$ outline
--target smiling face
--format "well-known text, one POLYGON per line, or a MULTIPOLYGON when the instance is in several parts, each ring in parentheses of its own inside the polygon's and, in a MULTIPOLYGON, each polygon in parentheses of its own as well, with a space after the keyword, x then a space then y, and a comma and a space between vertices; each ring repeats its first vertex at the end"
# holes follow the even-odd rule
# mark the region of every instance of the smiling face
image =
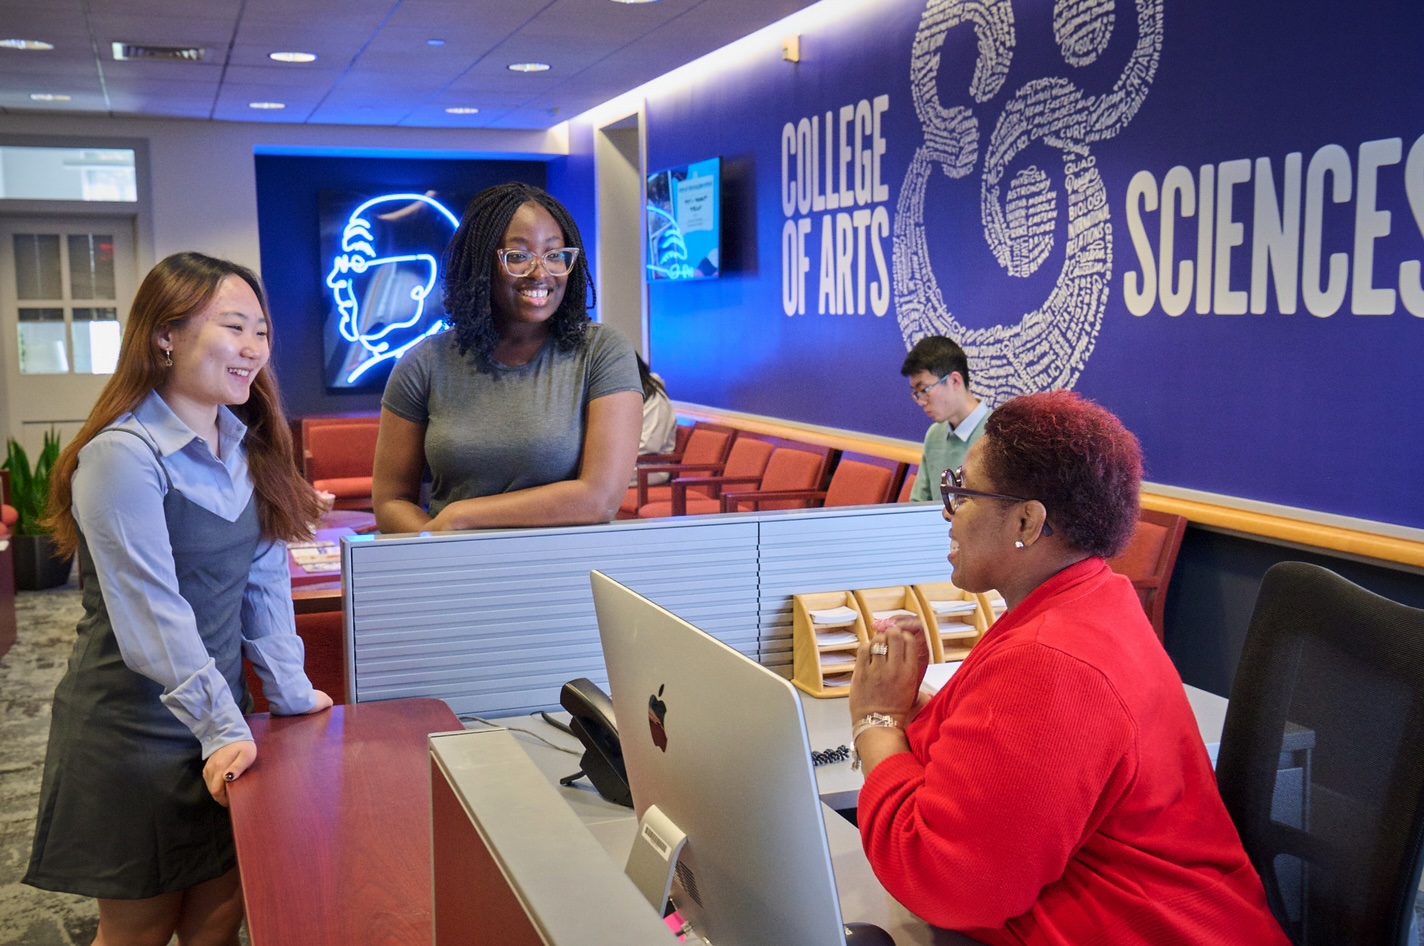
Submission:
POLYGON ((252 286, 237 276, 229 275, 221 283, 210 304, 178 325, 157 332, 158 348, 171 353, 172 364, 159 391, 164 399, 187 424, 199 432, 215 418, 217 406, 243 404, 249 399, 253 379, 270 358, 269 324, 252 286))
MULTIPOLYGON (((502 333, 506 328, 519 324, 543 324, 557 311, 563 299, 568 276, 550 276, 541 265, 537 265, 530 274, 522 277, 511 277, 496 259, 492 273, 491 299, 495 323, 502 333)), ((541 255, 566 247, 564 233, 551 214, 537 203, 529 202, 519 207, 503 235, 499 248, 524 250, 541 255)))
MULTIPOLYGON (((957 512, 948 517, 951 523, 949 561, 953 569, 952 581, 959 588, 976 593, 1002 588, 1015 552, 1015 519, 1013 512, 1018 504, 981 496, 965 496, 960 501, 957 512)), ((965 488, 987 492, 1000 492, 987 477, 983 465, 985 435, 970 448, 963 466, 965 488)))

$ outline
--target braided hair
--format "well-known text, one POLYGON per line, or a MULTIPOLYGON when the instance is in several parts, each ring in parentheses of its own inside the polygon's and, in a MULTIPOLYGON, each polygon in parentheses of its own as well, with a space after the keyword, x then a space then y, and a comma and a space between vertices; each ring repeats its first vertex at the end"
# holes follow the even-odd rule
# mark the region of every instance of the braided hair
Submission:
MULTIPOLYGON (((515 213, 526 203, 535 203, 549 212, 562 231, 566 246, 584 248, 577 225, 564 205, 543 189, 519 182, 511 182, 484 189, 471 200, 444 254, 444 307, 461 355, 473 352, 480 363, 489 364, 499 338, 492 311, 491 282, 497 262, 496 252, 515 213)), ((587 311, 595 305, 596 297, 585 253, 581 252, 568 276, 562 303, 548 321, 551 337, 559 350, 574 350, 583 343, 591 320, 587 311)))

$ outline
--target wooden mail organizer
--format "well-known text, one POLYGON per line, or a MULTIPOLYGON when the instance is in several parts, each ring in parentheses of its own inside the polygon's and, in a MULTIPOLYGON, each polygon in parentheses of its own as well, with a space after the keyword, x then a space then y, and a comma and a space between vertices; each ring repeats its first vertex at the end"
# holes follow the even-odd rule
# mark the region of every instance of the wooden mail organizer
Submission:
POLYGON ((793 595, 793 682, 802 690, 816 697, 848 696, 857 647, 872 635, 875 620, 903 615, 916 621, 925 629, 926 645, 932 663, 962 660, 990 623, 990 603, 985 597, 959 589, 948 581, 923 583, 793 595))
POLYGON ((581 676, 607 686, 589 583, 589 570, 600 570, 789 678, 793 661, 793 594, 944 581, 948 576, 945 528, 938 503, 759 512, 616 522, 596 526, 484 531, 436 535, 356 536, 342 539, 348 696, 354 702, 414 697, 438 697, 459 714, 508 715, 555 707, 562 683, 581 676))

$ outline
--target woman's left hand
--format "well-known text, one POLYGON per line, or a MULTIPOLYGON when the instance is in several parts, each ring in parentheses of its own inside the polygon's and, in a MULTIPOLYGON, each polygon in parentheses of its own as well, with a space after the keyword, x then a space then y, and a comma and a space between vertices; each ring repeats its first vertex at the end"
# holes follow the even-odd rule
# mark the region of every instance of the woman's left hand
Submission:
POLYGON ((255 762, 258 752, 254 741, 242 740, 223 745, 211 754, 204 764, 203 775, 204 781, 210 793, 216 802, 224 807, 228 807, 227 787, 228 783, 240 776, 255 762))
POLYGON ((313 690, 316 698, 314 705, 301 715, 310 715, 325 711, 334 705, 334 701, 326 692, 319 690, 313 690))
POLYGON ((919 691, 929 660, 924 630, 917 621, 888 619, 875 622, 875 634, 859 647, 849 695, 849 707, 852 720, 858 720, 871 713, 891 715, 904 722, 913 714, 919 691))

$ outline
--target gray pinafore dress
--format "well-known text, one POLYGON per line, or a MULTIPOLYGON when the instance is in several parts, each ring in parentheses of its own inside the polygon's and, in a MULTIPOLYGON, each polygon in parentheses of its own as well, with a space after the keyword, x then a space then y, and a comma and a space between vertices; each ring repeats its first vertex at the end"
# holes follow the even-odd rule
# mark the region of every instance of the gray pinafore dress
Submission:
MULTIPOLYGON (((84 611, 66 674, 56 689, 32 855, 24 883, 46 889, 108 899, 140 899, 178 891, 221 876, 237 864, 229 813, 212 799, 203 780, 200 742, 160 701, 161 685, 131 670, 122 660, 101 592, 102 582, 81 536, 79 551, 84 611)), ((148 438, 120 427, 105 432, 137 435, 154 451, 165 481, 164 511, 181 595, 191 605, 204 644, 242 709, 251 705, 241 667, 241 604, 260 534, 255 492, 241 516, 232 523, 192 502, 174 488, 155 446, 148 438)))

